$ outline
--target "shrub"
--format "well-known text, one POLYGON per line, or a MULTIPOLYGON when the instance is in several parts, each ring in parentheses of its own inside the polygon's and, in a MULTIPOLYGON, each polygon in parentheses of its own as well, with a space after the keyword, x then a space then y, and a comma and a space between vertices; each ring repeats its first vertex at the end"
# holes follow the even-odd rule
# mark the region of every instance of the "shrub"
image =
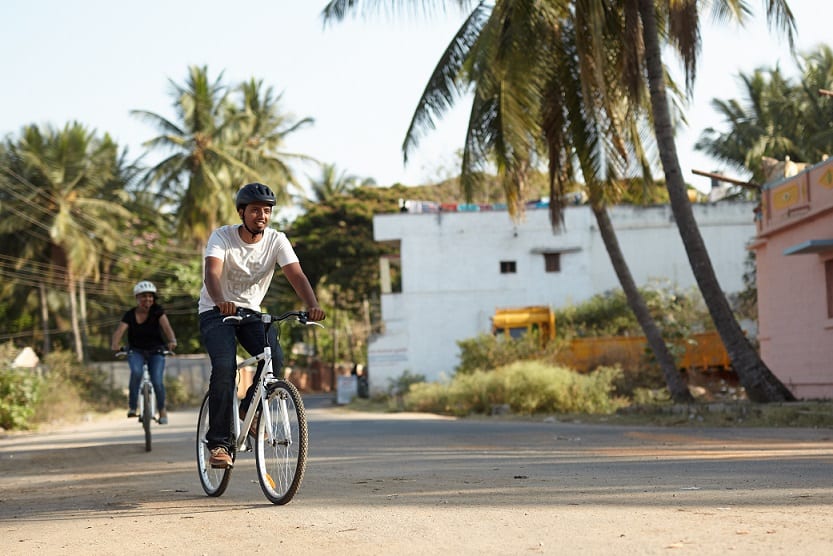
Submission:
POLYGON ((173 376, 166 373, 164 376, 164 381, 166 397, 166 403, 167 409, 174 409, 192 406, 198 406, 201 401, 198 394, 190 394, 188 386, 182 376, 173 376))
POLYGON ((625 405, 625 401, 612 395, 615 381, 620 377, 622 371, 614 367, 604 367, 588 374, 578 374, 569 369, 550 365, 539 361, 523 361, 488 372, 479 370, 466 374, 457 374, 451 382, 414 384, 404 398, 405 409, 420 411, 430 411, 455 415, 490 414, 495 406, 508 405, 512 412, 519 414, 573 413, 608 414, 625 405))
POLYGON ((455 370, 457 375, 472 373, 478 370, 486 371, 495 369, 518 361, 545 358, 557 350, 558 342, 551 342, 548 347, 542 348, 539 336, 535 331, 515 338, 482 334, 470 339, 461 340, 457 342, 460 349, 460 363, 455 370))
POLYGON ((47 368, 46 378, 50 381, 63 381, 72 385, 76 389, 82 400, 96 410, 103 411, 108 411, 123 404, 123 393, 119 390, 112 387, 106 372, 95 368, 88 368, 76 360, 74 355, 68 351, 55 351, 46 356, 44 362, 47 368))
MULTIPOLYGON (((558 336, 568 338, 573 337, 633 335, 643 335, 642 330, 628 305, 623 291, 617 288, 593 296, 577 306, 568 306, 556 311, 557 332, 558 336)), ((666 340, 674 340, 687 336, 690 332, 703 330, 711 327, 711 321, 701 295, 696 288, 681 291, 666 282, 656 282, 639 289, 653 317, 662 330, 666 340)))
POLYGON ((0 369, 0 427, 7 429, 23 429, 27 428, 39 402, 43 385, 43 381, 31 371, 24 371, 9 369, 0 369))
POLYGON ((400 396, 406 394, 415 384, 424 383, 426 379, 424 375, 420 374, 412 373, 406 369, 398 378, 388 378, 388 393, 392 396, 400 396))

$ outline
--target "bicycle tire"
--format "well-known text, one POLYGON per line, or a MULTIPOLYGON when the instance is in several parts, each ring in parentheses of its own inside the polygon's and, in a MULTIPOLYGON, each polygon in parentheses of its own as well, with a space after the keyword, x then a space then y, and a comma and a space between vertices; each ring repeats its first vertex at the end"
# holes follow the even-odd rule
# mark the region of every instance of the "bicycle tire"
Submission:
MULTIPOLYGON (((225 492, 230 480, 232 468, 218 469, 211 467, 209 461, 211 454, 207 444, 206 436, 209 425, 209 397, 206 393, 200 409, 197 428, 196 443, 197 467, 200 480, 203 489, 208 496, 219 497, 225 492)), ((235 458, 234 450, 230 457, 235 458)))
POLYGON ((149 384, 144 384, 142 388, 142 411, 140 415, 145 437, 145 450, 149 452, 152 448, 151 427, 153 416, 152 396, 153 394, 152 389, 149 384))
POLYGON ((259 415, 255 444, 257 476, 263 493, 273 504, 282 505, 291 501, 299 489, 304 476, 308 450, 308 429, 304 406, 300 394, 293 384, 281 379, 269 388, 266 405, 271 417, 272 434, 266 434, 266 419, 259 415), (289 438, 285 433, 283 417, 285 415, 289 438))

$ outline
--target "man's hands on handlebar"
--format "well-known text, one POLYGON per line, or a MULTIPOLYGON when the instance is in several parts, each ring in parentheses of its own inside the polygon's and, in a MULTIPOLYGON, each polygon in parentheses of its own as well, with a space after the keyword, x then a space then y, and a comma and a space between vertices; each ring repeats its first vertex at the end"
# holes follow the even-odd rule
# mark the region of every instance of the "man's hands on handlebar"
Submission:
MULTIPOLYGON (((224 301, 217 305, 217 307, 221 314, 227 316, 238 316, 238 308, 234 302, 224 301)), ((308 309, 307 308, 308 320, 317 322, 326 319, 326 312, 321 308, 316 306, 308 309)))
POLYGON ((312 307, 307 309, 308 319, 312 321, 323 321, 326 317, 324 310, 319 307, 312 307))

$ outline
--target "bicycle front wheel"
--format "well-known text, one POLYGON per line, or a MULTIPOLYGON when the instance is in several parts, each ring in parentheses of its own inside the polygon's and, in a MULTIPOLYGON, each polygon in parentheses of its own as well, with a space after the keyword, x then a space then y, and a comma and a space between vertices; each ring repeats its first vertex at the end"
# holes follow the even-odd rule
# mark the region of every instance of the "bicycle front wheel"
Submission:
POLYGON ((151 386, 148 384, 144 384, 142 388, 142 410, 140 416, 143 428, 144 428, 145 444, 145 450, 149 452, 152 448, 151 427, 151 423, 153 416, 152 396, 153 394, 151 386))
POLYGON ((267 398, 268 419, 263 415, 259 416, 256 441, 256 462, 258 479, 265 495, 272 503, 282 505, 291 501, 301 485, 305 470, 308 448, 308 431, 305 411, 301 397, 295 386, 281 379, 270 388, 267 398), (267 431, 267 423, 271 429, 267 431))
POLYGON ((231 472, 231 468, 220 469, 212 468, 209 462, 211 454, 207 444, 206 436, 209 428, 209 401, 208 394, 205 395, 199 414, 196 441, 196 446, 197 464, 200 481, 205 492, 208 496, 217 497, 223 494, 229 484, 231 472))

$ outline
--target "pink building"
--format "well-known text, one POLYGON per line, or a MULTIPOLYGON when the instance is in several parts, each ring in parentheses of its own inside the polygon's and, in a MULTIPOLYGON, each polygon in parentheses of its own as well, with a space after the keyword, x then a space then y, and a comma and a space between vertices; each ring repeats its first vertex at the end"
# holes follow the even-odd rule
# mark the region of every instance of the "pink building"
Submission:
POLYGON ((779 379, 800 399, 833 399, 833 157, 794 175, 763 186, 760 211, 757 215, 757 238, 750 247, 756 253, 760 346, 762 359, 779 379))

